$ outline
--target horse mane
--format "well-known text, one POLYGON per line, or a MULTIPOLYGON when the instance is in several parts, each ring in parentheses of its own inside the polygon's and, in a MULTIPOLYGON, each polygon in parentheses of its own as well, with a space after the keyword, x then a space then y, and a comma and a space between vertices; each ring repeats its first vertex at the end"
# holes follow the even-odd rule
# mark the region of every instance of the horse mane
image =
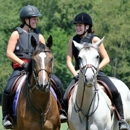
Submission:
POLYGON ((82 49, 85 48, 83 49, 90 50, 93 45, 90 43, 84 42, 83 45, 82 49))
POLYGON ((43 51, 44 49, 45 51, 46 45, 44 44, 40 43, 36 46, 36 50, 35 48, 33 55, 35 55, 43 51))
POLYGON ((82 50, 84 48, 88 50, 92 50, 90 49, 93 48, 97 50, 98 52, 99 50, 98 49, 94 47, 92 43, 83 42, 85 43, 83 43, 83 47, 82 50))
POLYGON ((27 68, 28 77, 28 81, 31 76, 33 67, 32 64, 32 60, 31 58, 28 64, 28 70, 27 68))

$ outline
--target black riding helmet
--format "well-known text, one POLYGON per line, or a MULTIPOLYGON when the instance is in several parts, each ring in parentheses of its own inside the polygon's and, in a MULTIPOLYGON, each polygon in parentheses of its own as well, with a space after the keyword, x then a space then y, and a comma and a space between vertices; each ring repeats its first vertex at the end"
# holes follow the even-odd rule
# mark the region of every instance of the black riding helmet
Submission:
POLYGON ((37 16, 41 16, 41 14, 38 9, 34 6, 30 5, 26 5, 28 6, 25 6, 21 9, 20 14, 20 18, 22 22, 23 20, 24 22, 25 18, 29 18, 37 16))
POLYGON ((91 16, 86 13, 82 12, 82 13, 77 14, 74 19, 73 23, 75 24, 79 23, 80 24, 84 24, 84 30, 83 34, 79 35, 82 36, 87 32, 89 33, 93 31, 91 29, 92 27, 92 18, 90 17, 91 16), (89 28, 86 30, 85 26, 88 25, 89 25, 89 28))
POLYGON ((82 24, 87 24, 91 26, 92 28, 92 18, 90 17, 91 16, 86 13, 82 12, 82 13, 77 14, 75 18, 74 19, 73 23, 75 24, 78 23, 82 23, 80 24, 84 23, 82 24))
POLYGON ((32 17, 41 16, 41 14, 38 9, 34 6, 30 5, 26 5, 28 6, 24 6, 21 10, 19 16, 22 22, 23 22, 22 26, 25 24, 30 28, 34 30, 36 29, 34 27, 33 29, 30 25, 30 18, 32 17), (25 21, 26 17, 27 18, 29 18, 29 26, 25 21))

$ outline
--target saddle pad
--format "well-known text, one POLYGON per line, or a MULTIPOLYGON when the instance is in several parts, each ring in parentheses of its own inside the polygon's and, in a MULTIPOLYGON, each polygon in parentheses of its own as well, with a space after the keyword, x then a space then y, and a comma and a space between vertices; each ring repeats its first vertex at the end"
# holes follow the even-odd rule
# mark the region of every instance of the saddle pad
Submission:
POLYGON ((51 85, 50 89, 54 96, 57 102, 57 96, 52 86, 51 85))
MULTIPOLYGON (((16 116, 16 113, 17 105, 20 93, 22 86, 22 85, 24 82, 27 76, 28 75, 24 75, 16 91, 13 102, 13 116, 16 116)), ((51 86, 50 89, 54 96, 57 101, 57 96, 53 88, 51 86)))
POLYGON ((21 84, 19 84, 14 97, 13 104, 13 116, 16 116, 16 110, 19 97, 20 91, 22 87, 22 85, 24 82, 27 76, 28 75, 24 75, 20 83, 21 84))

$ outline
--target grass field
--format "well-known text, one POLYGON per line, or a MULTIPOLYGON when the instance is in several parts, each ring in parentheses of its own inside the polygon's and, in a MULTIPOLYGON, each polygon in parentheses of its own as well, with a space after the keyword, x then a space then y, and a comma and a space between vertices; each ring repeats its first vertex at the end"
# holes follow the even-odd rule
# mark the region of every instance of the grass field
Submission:
POLYGON ((1 105, 0 107, 0 130, 5 130, 2 125, 2 116, 1 105))
MULTIPOLYGON (((0 107, 0 130, 5 130, 2 125, 2 116, 1 105, 0 107)), ((68 126, 67 123, 62 123, 61 125, 61 129, 59 130, 67 130, 68 126)))

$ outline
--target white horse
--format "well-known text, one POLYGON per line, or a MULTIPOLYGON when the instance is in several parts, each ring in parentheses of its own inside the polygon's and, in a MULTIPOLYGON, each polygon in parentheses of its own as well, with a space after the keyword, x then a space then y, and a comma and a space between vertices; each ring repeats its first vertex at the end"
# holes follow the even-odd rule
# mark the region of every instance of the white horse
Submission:
MULTIPOLYGON (((80 61, 80 65, 79 80, 78 85, 75 86, 74 92, 71 96, 69 101, 68 112, 68 121, 69 129, 72 130, 119 130, 118 121, 115 111, 111 117, 111 102, 108 97, 97 82, 97 73, 99 65, 99 57, 98 48, 103 41, 103 37, 100 41, 94 44, 78 44, 74 41, 73 41, 76 47, 80 50, 79 55, 80 61)), ((110 77, 110 78, 117 88, 121 95, 123 104, 124 111, 124 115, 125 119, 129 125, 129 129, 130 127, 130 92, 128 88, 122 81, 115 78, 110 77)))

